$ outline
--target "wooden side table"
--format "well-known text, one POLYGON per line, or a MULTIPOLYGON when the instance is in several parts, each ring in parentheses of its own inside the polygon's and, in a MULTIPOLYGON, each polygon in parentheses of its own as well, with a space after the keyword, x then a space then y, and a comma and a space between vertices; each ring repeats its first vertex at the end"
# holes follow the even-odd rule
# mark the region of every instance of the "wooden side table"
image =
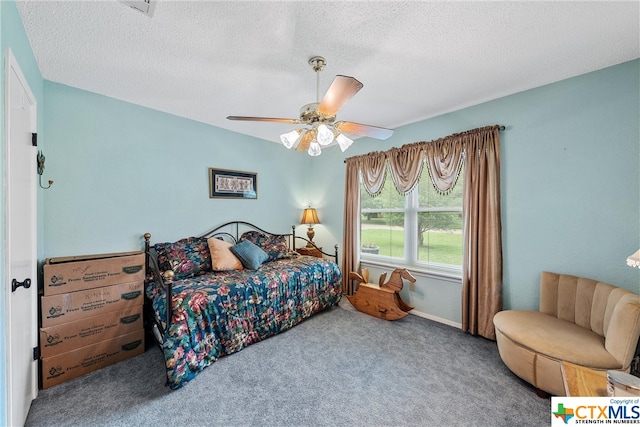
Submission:
POLYGON ((607 397, 607 379, 605 371, 599 371, 573 364, 569 362, 563 361, 561 367, 566 395, 569 397, 607 397))
POLYGON ((323 258, 322 250, 321 246, 320 248, 312 247, 302 247, 295 250, 302 255, 313 256, 319 258, 323 258))

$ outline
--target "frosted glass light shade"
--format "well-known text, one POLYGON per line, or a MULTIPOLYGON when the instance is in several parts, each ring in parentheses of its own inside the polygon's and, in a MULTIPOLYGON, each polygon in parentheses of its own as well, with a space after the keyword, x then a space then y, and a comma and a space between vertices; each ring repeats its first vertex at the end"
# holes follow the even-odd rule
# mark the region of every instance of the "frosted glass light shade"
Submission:
POLYGON ((311 156, 319 156, 321 153, 321 148, 318 142, 314 141, 310 144, 308 151, 308 154, 311 156))
POLYGON ((342 134, 339 134, 336 138, 336 140, 342 152, 345 152, 348 147, 353 143, 353 142, 354 141, 347 137, 342 134))
POLYGON ((291 149, 300 136, 300 130, 292 130, 292 131, 281 135, 280 138, 282 143, 287 149, 291 149))
POLYGON ((627 258, 627 265, 634 267, 640 268, 640 250, 638 250, 638 251, 631 255, 627 258))
POLYGON ((324 124, 320 124, 317 129, 317 140, 319 144, 324 146, 329 144, 333 141, 334 137, 333 132, 324 124))

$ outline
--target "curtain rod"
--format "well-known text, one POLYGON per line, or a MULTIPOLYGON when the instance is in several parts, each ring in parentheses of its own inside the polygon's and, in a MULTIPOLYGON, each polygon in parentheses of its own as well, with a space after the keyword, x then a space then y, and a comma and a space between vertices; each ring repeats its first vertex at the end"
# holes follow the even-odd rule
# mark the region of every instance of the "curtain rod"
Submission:
MULTIPOLYGON (((498 130, 501 131, 505 131, 506 129, 507 128, 503 125, 498 125, 498 130)), ((343 163, 346 163, 346 159, 345 160, 344 158, 343 163)))

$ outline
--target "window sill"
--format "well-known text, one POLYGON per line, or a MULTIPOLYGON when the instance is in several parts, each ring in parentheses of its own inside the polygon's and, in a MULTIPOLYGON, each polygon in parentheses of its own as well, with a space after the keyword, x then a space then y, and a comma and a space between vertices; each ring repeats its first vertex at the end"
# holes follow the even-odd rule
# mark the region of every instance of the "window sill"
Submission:
POLYGON ((369 258, 365 259, 361 258, 360 262, 362 266, 387 269, 392 270, 396 268, 405 268, 415 275, 420 277, 437 279, 454 283, 460 284, 462 280, 462 274, 459 272, 435 269, 428 269, 420 266, 404 264, 400 262, 390 262, 387 260, 376 260, 369 258))

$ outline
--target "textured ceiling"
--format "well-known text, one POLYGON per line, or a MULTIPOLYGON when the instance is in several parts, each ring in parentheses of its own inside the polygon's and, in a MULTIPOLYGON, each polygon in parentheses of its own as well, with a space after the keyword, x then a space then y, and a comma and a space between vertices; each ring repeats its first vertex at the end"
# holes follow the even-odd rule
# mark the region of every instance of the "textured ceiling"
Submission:
POLYGON ((152 18, 116 1, 17 1, 17 6, 44 79, 75 87, 268 140, 278 141, 278 134, 291 129, 291 125, 228 121, 226 115, 241 115, 297 118, 301 106, 316 100, 316 77, 307 62, 311 56, 323 55, 328 63, 320 79, 320 96, 337 73, 356 77, 365 87, 339 111, 337 119, 393 128, 640 57, 640 2, 463 2, 371 1, 349 2, 307 1, 157 1, 152 18))

